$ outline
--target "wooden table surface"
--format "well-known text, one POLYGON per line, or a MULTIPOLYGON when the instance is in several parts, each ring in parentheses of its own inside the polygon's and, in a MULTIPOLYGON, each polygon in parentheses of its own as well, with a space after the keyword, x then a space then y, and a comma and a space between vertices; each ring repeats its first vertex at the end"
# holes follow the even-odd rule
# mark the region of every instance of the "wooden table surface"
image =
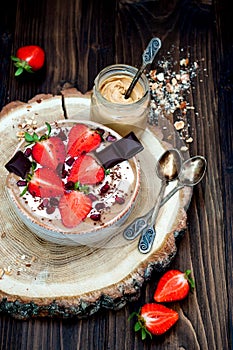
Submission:
POLYGON ((25 102, 40 93, 59 94, 64 87, 74 87, 83 93, 92 89, 94 78, 101 69, 108 65, 116 63, 125 63, 139 67, 143 50, 151 37, 156 36, 162 40, 162 47, 153 64, 149 69, 156 69, 159 61, 173 60, 174 70, 178 69, 176 62, 188 57, 190 66, 198 64, 191 86, 186 92, 186 99, 193 108, 187 115, 189 135, 193 140, 189 144, 190 155, 202 154, 207 158, 208 164, 207 173, 202 182, 194 188, 192 200, 188 209, 187 229, 178 246, 178 252, 169 267, 182 270, 191 268, 196 285, 195 291, 184 300, 173 305, 180 317, 178 323, 164 335, 143 342, 133 329, 133 323, 127 320, 131 313, 138 310, 145 302, 151 302, 156 285, 160 276, 155 272, 142 288, 140 298, 117 311, 103 310, 85 319, 31 319, 24 321, 14 319, 9 314, 0 313, 0 349, 15 350, 43 349, 124 350, 156 349, 223 350, 232 349, 233 260, 232 215, 232 171, 233 167, 232 146, 233 76, 232 63, 233 59, 232 18, 226 1, 208 0, 163 0, 159 1, 131 0, 101 0, 97 1, 85 0, 34 0, 5 1, 0 13, 0 110, 11 101, 19 100, 25 102), (26 74, 18 79, 14 75, 15 68, 9 58, 19 46, 38 43, 46 51, 46 67, 33 76, 26 74))

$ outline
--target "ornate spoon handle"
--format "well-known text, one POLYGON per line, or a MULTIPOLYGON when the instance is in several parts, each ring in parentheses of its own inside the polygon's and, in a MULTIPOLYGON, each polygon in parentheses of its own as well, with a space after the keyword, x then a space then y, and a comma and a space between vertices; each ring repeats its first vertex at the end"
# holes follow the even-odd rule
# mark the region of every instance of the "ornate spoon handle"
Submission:
POLYGON ((163 181, 162 184, 157 200, 156 204, 151 215, 149 227, 148 227, 143 231, 138 244, 138 248, 140 252, 145 254, 149 252, 151 249, 156 235, 156 231, 154 227, 160 208, 161 201, 164 195, 165 189, 167 185, 167 181, 163 181))
MULTIPOLYGON (((153 212, 154 208, 152 208, 143 216, 139 218, 137 218, 127 227, 126 228, 123 233, 124 238, 128 240, 133 240, 137 237, 138 237, 141 232, 148 226, 148 222, 153 212)), ((161 201, 160 207, 162 207, 178 190, 184 187, 183 185, 179 185, 179 186, 174 187, 174 189, 169 192, 161 201)))

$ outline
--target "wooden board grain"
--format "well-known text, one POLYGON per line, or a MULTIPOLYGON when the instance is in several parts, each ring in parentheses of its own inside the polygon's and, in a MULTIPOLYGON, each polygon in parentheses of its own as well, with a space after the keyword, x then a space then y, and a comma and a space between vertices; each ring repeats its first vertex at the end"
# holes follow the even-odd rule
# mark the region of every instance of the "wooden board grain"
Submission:
MULTIPOLYGON (((32 316, 82 317, 90 315, 102 308, 118 309, 122 307, 128 302, 139 298, 141 286, 150 276, 153 270, 162 270, 170 263, 177 250, 175 239, 175 235, 181 235, 186 226, 186 213, 184 208, 190 200, 191 192, 187 189, 181 191, 166 204, 161 211, 157 224, 157 236, 151 252, 146 255, 139 252, 137 248, 137 240, 129 242, 124 239, 122 233, 124 228, 135 218, 147 212, 153 205, 158 188, 153 189, 155 178, 155 161, 167 147, 172 146, 162 141, 162 131, 155 127, 148 128, 141 139, 145 149, 139 159, 141 166, 141 187, 138 200, 125 224, 121 226, 115 235, 110 237, 100 244, 91 244, 79 246, 71 246, 59 245, 43 240, 30 231, 19 219, 12 208, 6 194, 5 188, 6 168, 1 174, 1 196, 2 204, 0 210, 0 214, 2 218, 0 247, 1 251, 0 266, 2 275, 0 281, 0 296, 5 301, 1 303, 1 309, 18 318, 26 318, 32 316)), ((89 94, 84 96, 74 90, 68 90, 61 96, 41 95, 37 96, 27 103, 16 102, 6 106, 1 114, 1 134, 7 131, 7 136, 1 144, 1 166, 3 167, 13 153, 17 142, 17 138, 24 130, 41 126, 46 121, 50 122, 66 118, 79 120, 88 119, 90 102, 89 94)))

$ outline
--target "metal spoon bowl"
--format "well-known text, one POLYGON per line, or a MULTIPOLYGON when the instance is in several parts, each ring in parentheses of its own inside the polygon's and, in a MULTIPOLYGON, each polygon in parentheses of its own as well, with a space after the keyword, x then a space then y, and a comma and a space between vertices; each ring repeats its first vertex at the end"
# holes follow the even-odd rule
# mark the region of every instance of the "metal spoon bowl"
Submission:
POLYGON ((204 176, 206 171, 207 163, 206 159, 202 156, 197 155, 193 157, 186 160, 183 164, 180 171, 179 178, 177 185, 165 196, 161 202, 161 206, 165 204, 176 192, 186 186, 191 187, 195 186, 197 184, 202 180, 204 176))

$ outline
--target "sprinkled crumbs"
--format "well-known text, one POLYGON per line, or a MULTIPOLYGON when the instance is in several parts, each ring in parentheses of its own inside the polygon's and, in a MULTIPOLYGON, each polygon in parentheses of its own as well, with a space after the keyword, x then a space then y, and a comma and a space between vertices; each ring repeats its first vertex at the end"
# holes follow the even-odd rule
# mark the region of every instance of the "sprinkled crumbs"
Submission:
MULTIPOLYGON (((174 125, 174 127, 178 132, 182 140, 189 144, 193 141, 189 134, 189 126, 187 122, 187 114, 191 110, 195 110, 194 106, 190 105, 188 98, 190 91, 192 79, 197 76, 197 71, 200 65, 196 62, 190 63, 189 57, 182 58, 179 63, 173 60, 171 52, 168 52, 168 58, 157 61, 157 69, 150 71, 147 76, 149 80, 151 99, 151 110, 149 120, 149 124, 158 124, 159 117, 165 117, 171 120, 171 115, 174 125)), ((184 151, 188 149, 185 145, 183 148, 184 151)))

